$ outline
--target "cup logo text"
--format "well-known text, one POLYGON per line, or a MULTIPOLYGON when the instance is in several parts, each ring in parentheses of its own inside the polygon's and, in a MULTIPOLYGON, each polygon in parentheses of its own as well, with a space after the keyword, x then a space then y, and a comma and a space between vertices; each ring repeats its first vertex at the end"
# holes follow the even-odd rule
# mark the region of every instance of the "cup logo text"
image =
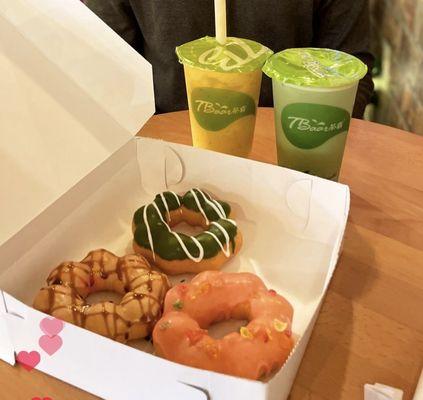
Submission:
POLYGON ((218 131, 228 126, 232 123, 241 118, 250 115, 255 115, 256 111, 256 106, 254 100, 248 95, 244 93, 224 89, 212 88, 195 88, 191 94, 191 108, 196 120, 202 128, 211 131, 218 131))
POLYGON ((207 114, 220 115, 235 115, 241 113, 245 113, 247 109, 247 105, 239 106, 241 107, 236 106, 231 109, 227 105, 218 103, 218 102, 214 103, 204 100, 195 100, 196 105, 195 106, 197 112, 202 112, 207 114))
POLYGON ((332 123, 328 125, 324 122, 313 118, 312 120, 295 116, 291 116, 287 118, 292 122, 288 125, 290 129, 297 129, 301 131, 316 132, 332 132, 343 128, 345 121, 340 121, 336 123, 332 123))
POLYGON ((282 127, 286 137, 295 146, 304 149, 310 149, 318 147, 334 136, 348 131, 350 122, 350 114, 345 110, 341 108, 332 106, 308 103, 295 103, 287 106, 282 110, 281 117, 282 127))

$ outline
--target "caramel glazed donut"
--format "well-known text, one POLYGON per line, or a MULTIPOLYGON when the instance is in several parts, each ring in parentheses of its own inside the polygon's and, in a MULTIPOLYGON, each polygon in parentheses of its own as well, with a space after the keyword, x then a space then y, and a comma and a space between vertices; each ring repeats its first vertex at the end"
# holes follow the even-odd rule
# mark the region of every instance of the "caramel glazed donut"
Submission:
POLYGON ((133 228, 134 236, 133 247, 135 252, 144 255, 150 262, 154 262, 158 267, 168 274, 172 275, 184 273, 197 273, 202 271, 219 269, 225 262, 239 251, 242 243, 242 237, 235 221, 229 219, 231 212, 229 204, 214 199, 206 193, 199 189, 192 189, 183 196, 179 196, 170 190, 157 195, 153 202, 138 209, 135 213, 133 219, 133 228), (172 227, 183 221, 193 226, 200 226, 205 230, 196 236, 190 236, 172 231, 172 227))
POLYGON ((282 367, 292 350, 294 342, 292 337, 291 324, 293 316, 293 308, 287 300, 273 290, 268 290, 260 278, 250 273, 226 273, 219 271, 206 271, 195 276, 190 283, 175 285, 166 295, 163 317, 158 321, 153 331, 153 342, 156 354, 169 360, 190 366, 250 379, 267 380, 282 367), (209 336, 207 329, 212 323, 230 319, 248 320, 248 325, 240 328, 240 332, 232 332, 219 339, 215 339, 209 336))
POLYGON ((120 342, 136 339, 143 338, 150 334, 161 314, 164 297, 170 285, 166 276, 158 272, 152 271, 148 262, 142 255, 128 255, 119 257, 104 249, 92 251, 80 262, 63 262, 51 272, 47 279, 48 286, 41 289, 38 293, 33 304, 34 308, 58 318, 120 342), (85 300, 88 295, 100 291, 113 291, 124 295, 119 305, 109 301, 100 302, 90 305, 85 300))

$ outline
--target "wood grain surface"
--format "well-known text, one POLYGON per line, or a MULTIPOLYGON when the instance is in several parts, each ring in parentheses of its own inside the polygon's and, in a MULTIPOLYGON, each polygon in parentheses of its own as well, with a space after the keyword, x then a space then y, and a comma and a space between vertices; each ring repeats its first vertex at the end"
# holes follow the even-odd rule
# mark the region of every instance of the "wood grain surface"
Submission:
MULTIPOLYGON (((423 365, 423 137, 369 122, 352 120, 340 180, 351 187, 351 209, 345 237, 344 248, 291 393, 290 400, 363 400, 363 384, 378 382, 404 389, 404 400, 411 400, 423 365)), ((53 400, 87 400, 95 397, 37 371, 28 372, 20 367, 11 367, 0 361, 0 399, 30 400, 34 397, 49 397, 53 400)), ((141 135, 191 145, 189 121, 187 111, 154 116, 140 131, 141 135)), ((251 158, 268 163, 276 163, 273 109, 259 109, 255 139, 251 158)))

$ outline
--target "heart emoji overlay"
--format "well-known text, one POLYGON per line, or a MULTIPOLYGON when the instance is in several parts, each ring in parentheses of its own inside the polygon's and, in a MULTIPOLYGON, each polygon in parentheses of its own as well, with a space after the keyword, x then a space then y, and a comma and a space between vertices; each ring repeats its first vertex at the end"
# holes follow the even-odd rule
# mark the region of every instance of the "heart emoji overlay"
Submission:
POLYGON ((64 324, 61 320, 54 318, 49 318, 45 317, 47 318, 42 319, 40 323, 40 327, 43 332, 47 335, 51 337, 58 335, 62 330, 64 326, 64 324))
POLYGON ((55 336, 51 337, 47 335, 44 335, 40 337, 39 342, 40 347, 48 354, 51 356, 52 355, 58 351, 61 347, 63 343, 63 342, 60 336, 55 336))
POLYGON ((16 359, 18 363, 22 365, 26 370, 30 371, 36 367, 39 363, 41 358, 40 359, 40 354, 36 351, 26 352, 28 351, 20 351, 17 355, 16 359))
POLYGON ((53 400, 49 397, 41 397, 43 398, 39 397, 34 397, 30 400, 53 400))

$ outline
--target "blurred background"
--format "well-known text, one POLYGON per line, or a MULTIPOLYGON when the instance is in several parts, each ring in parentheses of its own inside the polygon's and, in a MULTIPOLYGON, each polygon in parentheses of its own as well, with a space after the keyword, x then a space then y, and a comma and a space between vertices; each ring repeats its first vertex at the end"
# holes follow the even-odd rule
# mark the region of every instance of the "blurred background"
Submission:
POLYGON ((375 92, 372 104, 366 109, 366 119, 395 127, 423 135, 423 0, 370 0, 373 52, 376 58, 376 63, 373 73, 375 85, 375 92))

